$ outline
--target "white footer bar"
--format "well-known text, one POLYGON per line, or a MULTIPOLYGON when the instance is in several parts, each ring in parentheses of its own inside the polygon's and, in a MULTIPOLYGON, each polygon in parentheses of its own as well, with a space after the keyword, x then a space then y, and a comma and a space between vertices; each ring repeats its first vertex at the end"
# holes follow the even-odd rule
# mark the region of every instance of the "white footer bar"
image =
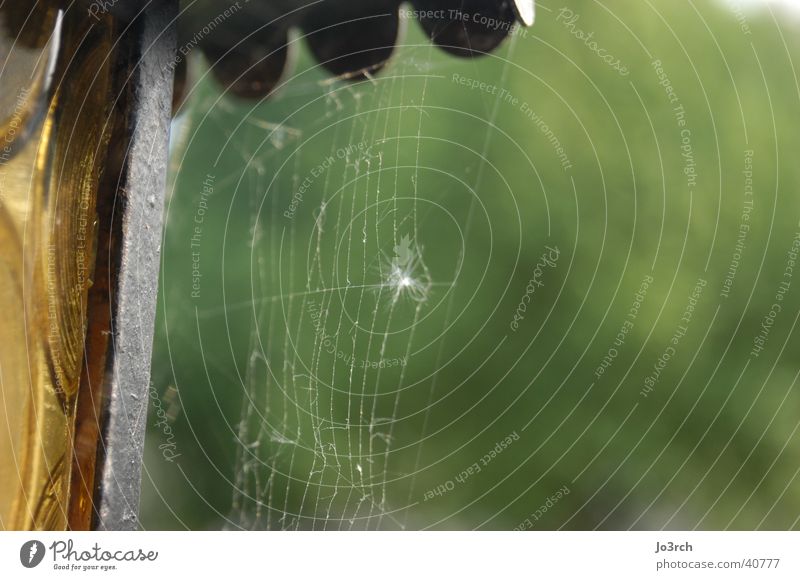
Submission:
POLYGON ((290 578, 412 580, 432 578, 478 579, 555 578, 739 578, 800 579, 800 533, 790 532, 478 532, 356 532, 348 533, 294 532, 200 532, 66 533, 0 532, 0 578, 75 578, 89 575, 96 578, 165 578, 171 575, 201 574, 203 578, 218 577, 231 580, 254 575, 282 580, 290 578))

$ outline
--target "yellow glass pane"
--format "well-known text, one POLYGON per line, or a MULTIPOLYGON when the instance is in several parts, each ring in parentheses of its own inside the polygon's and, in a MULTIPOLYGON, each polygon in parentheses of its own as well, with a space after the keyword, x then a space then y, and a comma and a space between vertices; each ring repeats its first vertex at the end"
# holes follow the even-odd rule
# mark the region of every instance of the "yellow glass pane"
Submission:
POLYGON ((38 13, 37 34, 21 34, 7 27, 0 32, 0 62, 5 62, 0 93, 0 305, 4 312, 0 335, 0 525, 4 529, 65 529, 69 523, 72 467, 75 462, 75 420, 84 362, 84 345, 87 323, 87 301, 95 260, 97 190, 108 140, 111 80, 111 33, 98 28, 87 36, 80 26, 66 27, 54 10, 38 13), (50 90, 47 79, 51 76, 56 90, 50 90))

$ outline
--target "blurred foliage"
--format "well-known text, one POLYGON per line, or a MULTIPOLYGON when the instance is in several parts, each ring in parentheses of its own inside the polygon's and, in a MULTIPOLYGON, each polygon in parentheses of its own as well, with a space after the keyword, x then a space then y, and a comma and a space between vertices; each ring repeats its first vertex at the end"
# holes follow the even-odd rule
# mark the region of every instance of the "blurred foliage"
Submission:
POLYGON ((167 423, 150 416, 141 524, 146 528, 292 527, 307 528, 560 528, 789 528, 800 514, 797 390, 800 279, 783 276, 800 217, 798 143, 797 21, 781 12, 736 12, 721 2, 571 2, 567 7, 580 18, 568 27, 555 4, 540 5, 537 25, 481 60, 457 60, 432 47, 413 23, 392 64, 372 81, 332 84, 304 53, 296 76, 267 103, 233 102, 205 77, 196 86, 175 129, 174 177, 163 249, 162 288, 153 374, 154 397, 177 387, 181 407, 167 423), (394 304, 392 287, 363 290, 385 281, 397 239, 409 234, 429 273, 416 268, 426 302, 404 294, 394 304), (327 312, 325 329, 340 348, 362 361, 408 357, 406 366, 354 370, 321 348, 312 323, 311 298, 327 312), (644 382, 668 348, 698 280, 708 281, 685 332, 651 393, 643 397, 644 382), (723 292, 744 218, 746 151, 753 151, 753 205, 741 259, 727 297, 723 292), (560 250, 556 266, 540 268, 541 279, 516 333, 509 325, 547 245, 560 250), (199 242, 200 296, 192 298, 193 236, 205 175, 214 175, 199 242), (637 317, 610 367, 596 377, 647 275, 653 278, 637 317), (750 353, 783 280, 792 282, 759 357, 750 353), (304 181, 327 156, 351 148, 309 184, 292 220, 283 215, 304 181), (582 29, 631 71, 623 77, 572 32, 582 29), (476 474, 454 480, 511 433, 520 435, 476 474), (683 105, 697 181, 692 187, 676 113, 683 105), (464 77, 506 89, 509 99, 455 82, 464 77), (671 104, 652 61, 659 60, 680 102, 671 104), (450 480, 453 490, 426 500, 425 493, 450 480), (559 141, 572 167, 565 169, 552 140, 559 141), (564 485, 569 493, 536 513, 564 485), (177 459, 165 461, 162 451, 173 442, 177 459), (526 114, 530 108, 553 134, 526 114))

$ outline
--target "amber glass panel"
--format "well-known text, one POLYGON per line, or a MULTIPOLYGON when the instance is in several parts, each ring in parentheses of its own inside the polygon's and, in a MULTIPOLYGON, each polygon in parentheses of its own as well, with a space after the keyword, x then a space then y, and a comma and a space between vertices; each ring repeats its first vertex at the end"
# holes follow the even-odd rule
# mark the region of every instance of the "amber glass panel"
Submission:
POLYGON ((25 29, 15 29, 13 19, 4 14, 0 27, 0 285, 0 389, 0 527, 7 529, 63 529, 67 527, 76 409, 84 357, 87 293, 92 283, 96 234, 96 193, 108 141, 111 83, 111 27, 70 25, 53 10, 45 10, 25 22, 25 29))

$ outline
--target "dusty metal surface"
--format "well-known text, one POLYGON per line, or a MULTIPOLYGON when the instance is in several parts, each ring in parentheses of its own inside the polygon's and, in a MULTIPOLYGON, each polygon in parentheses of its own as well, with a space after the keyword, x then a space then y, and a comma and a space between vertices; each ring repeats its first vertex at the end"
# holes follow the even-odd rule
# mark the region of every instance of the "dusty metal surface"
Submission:
POLYGON ((148 9, 130 23, 127 34, 133 34, 131 68, 125 94, 120 101, 128 109, 129 146, 124 156, 114 207, 115 248, 119 253, 111 304, 112 311, 110 335, 111 341, 104 396, 102 431, 98 454, 98 477, 95 495, 95 529, 112 530, 131 530, 137 528, 142 461, 148 404, 148 389, 156 307, 164 199, 168 159, 168 142, 173 80, 169 64, 174 59, 176 40, 174 21, 177 11, 177 0, 169 0, 151 4, 148 9))

